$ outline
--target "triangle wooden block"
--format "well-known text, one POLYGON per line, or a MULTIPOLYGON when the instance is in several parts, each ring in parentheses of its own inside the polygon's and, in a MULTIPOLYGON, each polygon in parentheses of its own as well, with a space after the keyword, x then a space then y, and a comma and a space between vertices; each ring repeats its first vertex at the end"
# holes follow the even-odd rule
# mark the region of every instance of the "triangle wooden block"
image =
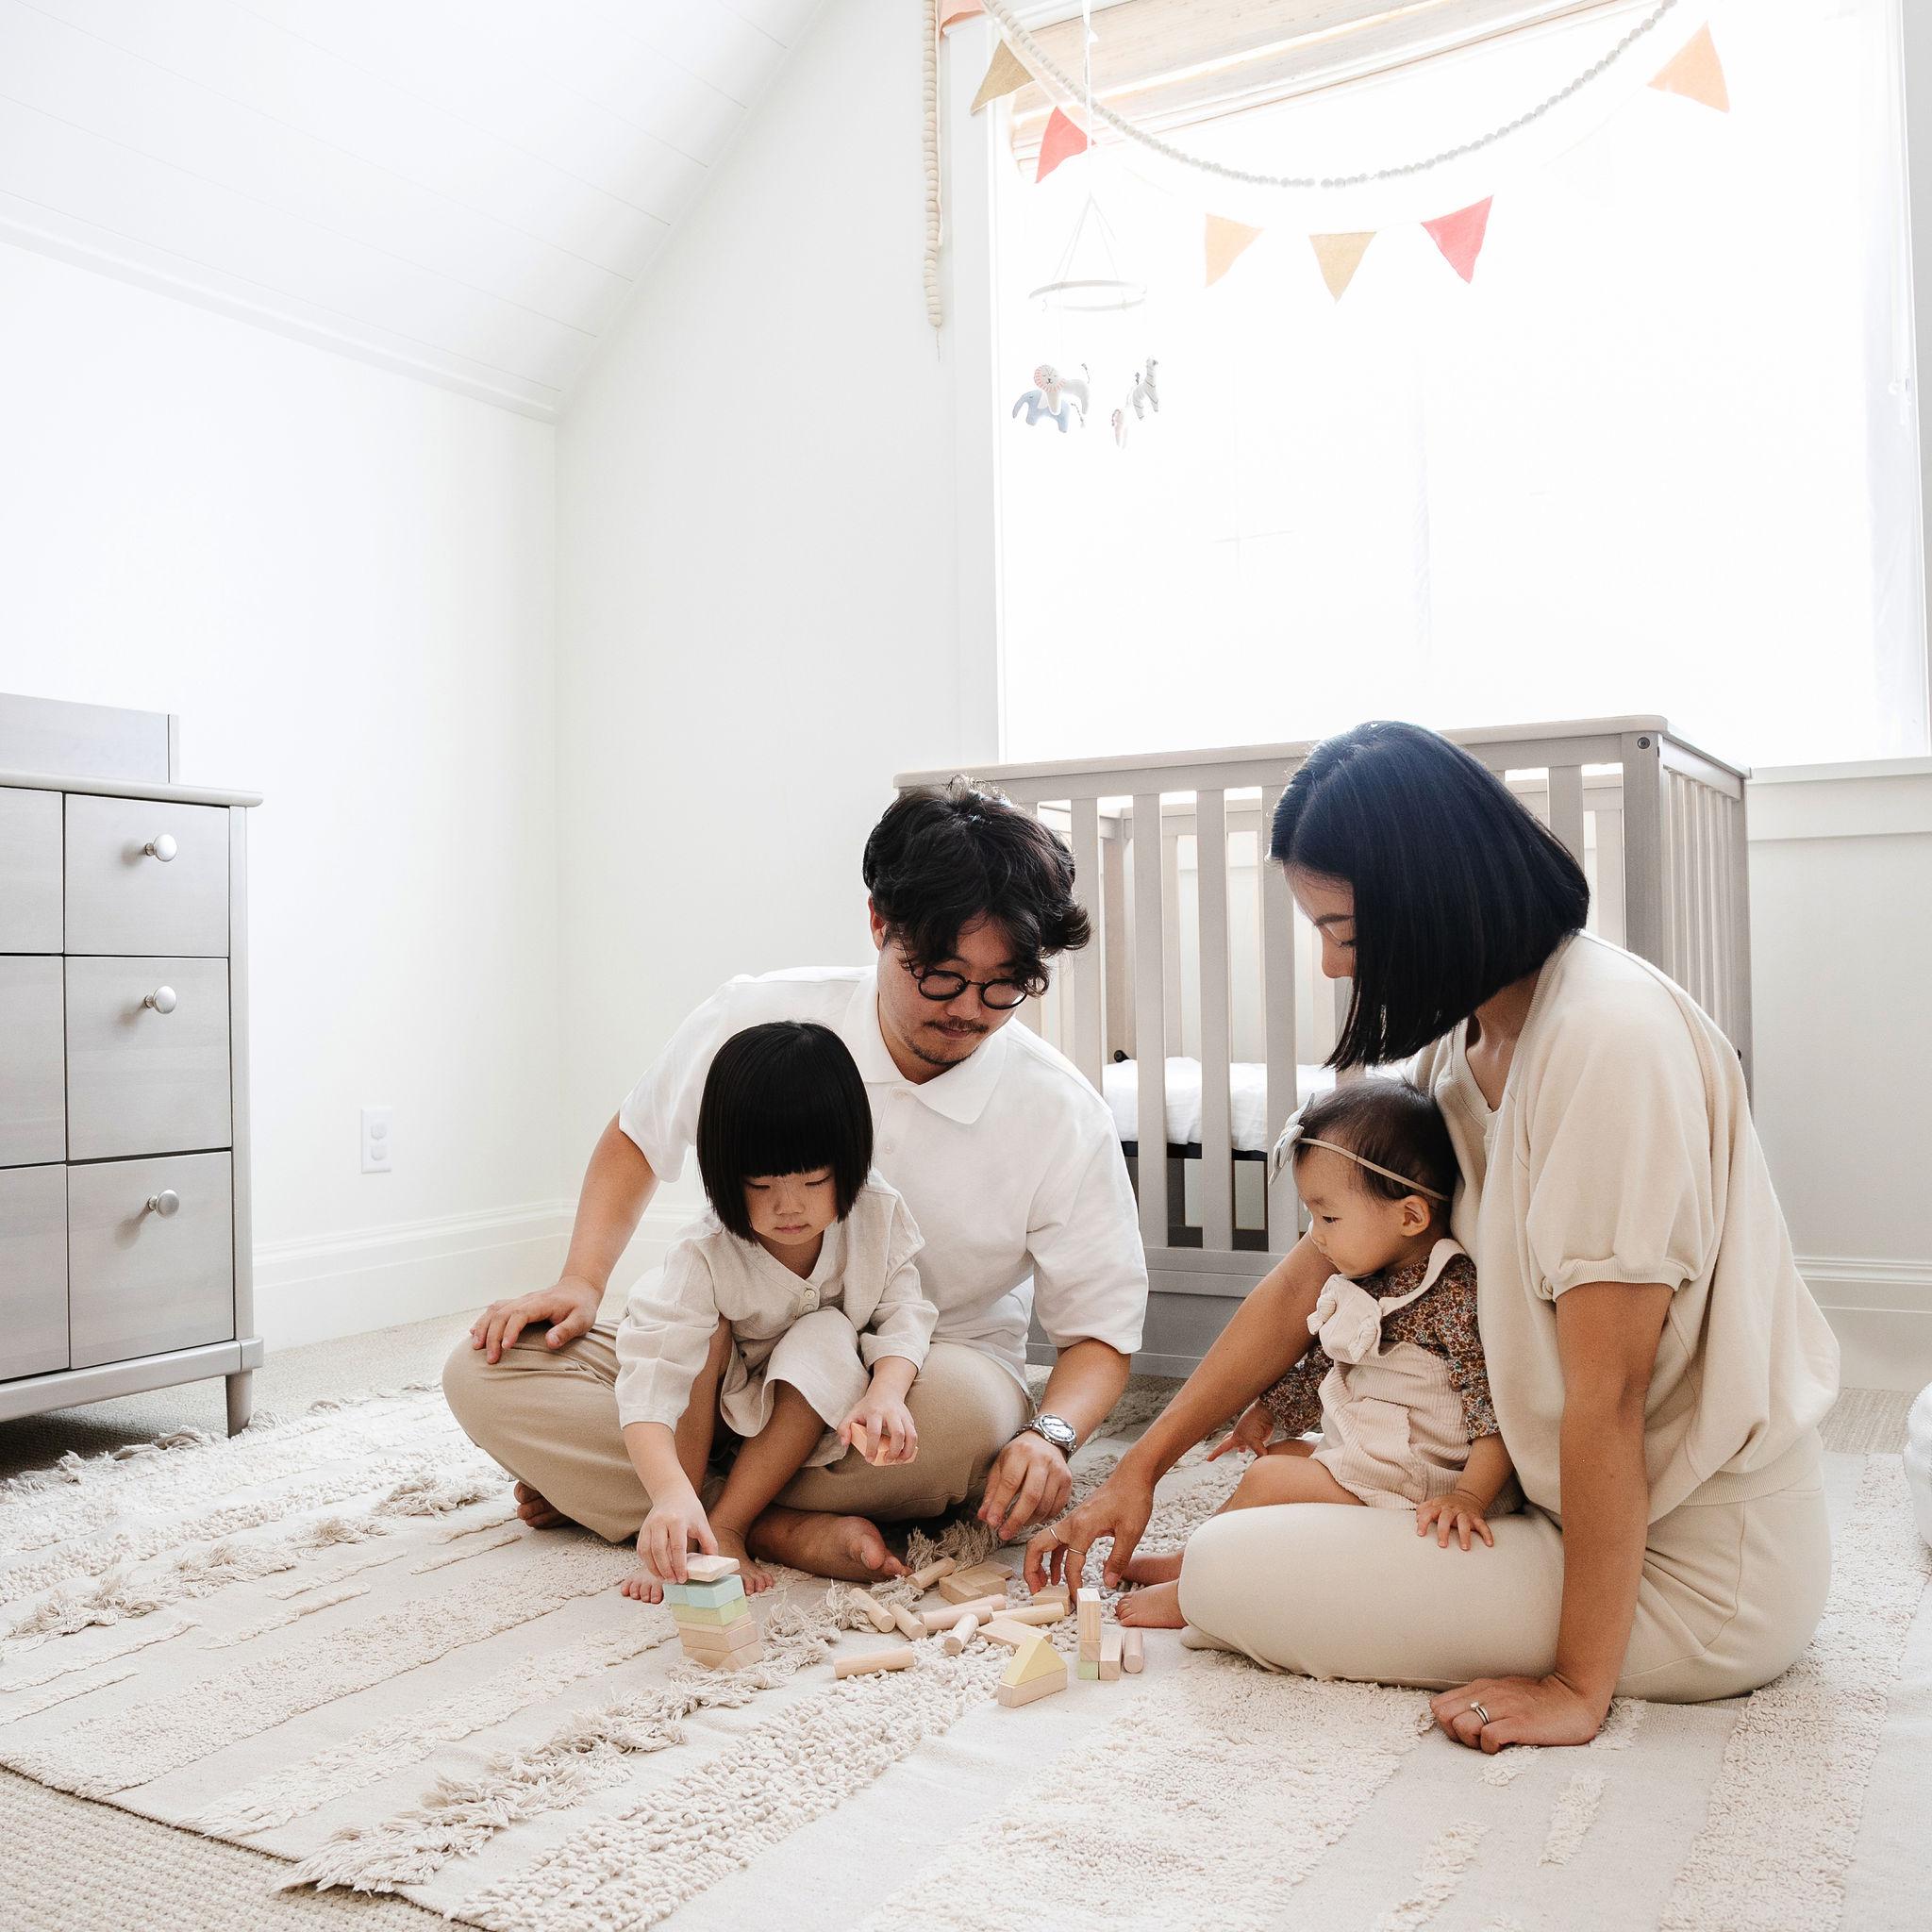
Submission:
POLYGON ((1729 103, 1726 81, 1709 25, 1706 24, 1649 84, 1652 88, 1684 96, 1723 112, 1728 112, 1729 103))
POLYGON ((1043 1635, 1035 1641, 1019 1647, 1008 1665, 1001 1681, 1008 1686, 1022 1687, 1043 1678, 1057 1676, 1064 1680, 1066 1673, 1064 1661, 1048 1640, 1043 1635))

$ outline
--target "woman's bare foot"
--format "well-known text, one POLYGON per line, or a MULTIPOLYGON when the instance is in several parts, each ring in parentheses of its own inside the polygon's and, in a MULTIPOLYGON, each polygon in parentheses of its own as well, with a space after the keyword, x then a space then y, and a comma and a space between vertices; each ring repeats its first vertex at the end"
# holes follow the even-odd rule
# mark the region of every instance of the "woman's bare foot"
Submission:
POLYGON ((767 1509, 752 1525, 749 1541, 759 1557, 817 1574, 849 1581, 873 1582, 906 1574, 906 1565, 891 1554, 875 1524, 861 1517, 795 1510, 774 1507, 767 1509))
POLYGON ((1161 1555, 1135 1556, 1128 1560, 1122 1573, 1126 1579, 1137 1584, 1147 1585, 1172 1582, 1178 1578, 1182 1566, 1182 1553, 1176 1551, 1161 1555))
POLYGON ((519 1480, 515 1485, 513 1493, 519 1518, 528 1526, 539 1529, 575 1525, 575 1521, 554 1508, 544 1497, 528 1484, 519 1480))
POLYGON ((712 1526, 719 1555, 736 1558, 740 1566, 740 1579, 747 1595, 754 1595, 769 1590, 774 1586, 774 1578, 754 1561, 743 1536, 734 1531, 719 1526, 713 1518, 712 1526))
POLYGON ((1181 1628, 1186 1621, 1178 1604, 1178 1582, 1163 1582, 1138 1590, 1117 1600, 1115 1612, 1117 1620, 1123 1625, 1158 1628, 1181 1628))

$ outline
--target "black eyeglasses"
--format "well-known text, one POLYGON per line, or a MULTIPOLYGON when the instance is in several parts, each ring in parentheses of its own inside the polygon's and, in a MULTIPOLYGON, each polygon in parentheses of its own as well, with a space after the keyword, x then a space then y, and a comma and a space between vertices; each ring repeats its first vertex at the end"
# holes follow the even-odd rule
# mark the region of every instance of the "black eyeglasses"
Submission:
POLYGON ((982 1003, 989 1010, 1005 1011, 1018 1008, 1026 998, 1044 991, 1044 982, 1000 979, 978 983, 954 972, 918 968, 902 961, 924 999, 936 1003, 948 1003, 960 997, 970 987, 978 990, 982 1003))

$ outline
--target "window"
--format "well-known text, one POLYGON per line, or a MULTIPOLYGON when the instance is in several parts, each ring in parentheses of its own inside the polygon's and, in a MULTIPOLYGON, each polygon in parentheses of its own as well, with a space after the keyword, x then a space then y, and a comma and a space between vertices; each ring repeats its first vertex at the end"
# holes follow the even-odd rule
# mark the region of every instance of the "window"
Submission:
MULTIPOLYGON (((1307 216, 1286 208, 1215 288, 1201 287, 1204 209, 1255 221, 1195 174, 1148 178, 1113 147, 1003 194, 996 267, 1004 409, 1044 360, 1095 381, 1085 429, 1001 422, 1004 757, 1018 759, 1310 738, 1374 715, 1458 726, 1656 711, 1721 757, 1756 765, 1924 754, 1929 750, 1896 0, 1759 0, 1715 22, 1733 108, 1728 115, 1641 86, 1685 34, 1638 55, 1617 109, 1565 151, 1528 155, 1506 142, 1485 158, 1495 203, 1474 281, 1466 286, 1413 221, 1379 231, 1341 301, 1331 301, 1307 241, 1307 216), (1025 292, 1048 278, 1091 185, 1150 298, 1124 315, 1046 314, 1025 292), (1158 358, 1160 408, 1115 441, 1108 420, 1145 357, 1158 358)), ((1371 167, 1497 125, 1590 62, 1604 39, 1602 21, 1171 135, 1191 151, 1275 172, 1315 158, 1371 167)), ((1328 229, 1378 225, 1325 214, 1328 229)))

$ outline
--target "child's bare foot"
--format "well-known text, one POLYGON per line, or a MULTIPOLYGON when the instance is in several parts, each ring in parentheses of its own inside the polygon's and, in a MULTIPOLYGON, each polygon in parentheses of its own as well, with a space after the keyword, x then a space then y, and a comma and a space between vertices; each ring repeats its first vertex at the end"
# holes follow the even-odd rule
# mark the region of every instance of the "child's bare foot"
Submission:
POLYGON ((513 1493, 519 1518, 530 1527, 540 1529, 575 1525, 575 1522, 552 1507, 546 1499, 531 1486, 520 1480, 515 1484, 513 1493))
POLYGON ((646 1604, 654 1604, 663 1601, 662 1585, 647 1570, 641 1568, 633 1575, 625 1579, 620 1587, 623 1595, 646 1604))
POLYGON ((1120 1598, 1115 1610, 1117 1621, 1124 1625, 1158 1628, 1181 1628, 1186 1621, 1178 1604, 1178 1582, 1162 1582, 1134 1591, 1120 1598))
POLYGON ((1182 1566, 1182 1554, 1177 1551, 1161 1555, 1135 1556, 1128 1560, 1122 1573, 1126 1579, 1138 1584, 1147 1585, 1172 1582, 1178 1578, 1182 1566))
POLYGON ((713 1518, 712 1526, 720 1556, 737 1558, 740 1566, 740 1579, 747 1595, 754 1595, 769 1590, 774 1586, 774 1578, 754 1561, 742 1535, 720 1526, 713 1518))
POLYGON ((751 1541, 760 1557, 817 1574, 849 1581, 874 1582, 905 1574, 907 1566, 891 1553, 876 1526, 865 1518, 773 1507, 766 1510, 751 1527, 751 1541))

